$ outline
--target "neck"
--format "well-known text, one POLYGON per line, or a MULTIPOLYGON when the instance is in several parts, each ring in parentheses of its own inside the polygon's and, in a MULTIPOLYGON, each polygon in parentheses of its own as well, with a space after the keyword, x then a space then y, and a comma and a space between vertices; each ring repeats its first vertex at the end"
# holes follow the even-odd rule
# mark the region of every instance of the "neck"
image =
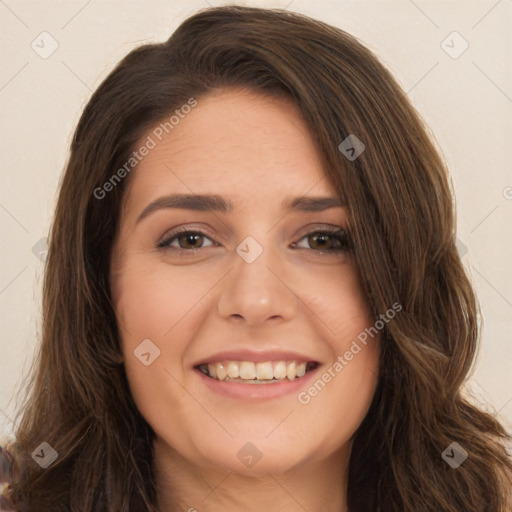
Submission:
POLYGON ((154 447, 154 464, 159 512, 174 512, 178 511, 197 512, 240 512, 260 512, 264 510, 271 512, 347 512, 346 496, 349 460, 351 445, 345 446, 325 460, 304 463, 283 473, 273 474, 260 468, 259 473, 241 474, 229 469, 198 466, 183 458, 163 441, 156 439, 154 447))

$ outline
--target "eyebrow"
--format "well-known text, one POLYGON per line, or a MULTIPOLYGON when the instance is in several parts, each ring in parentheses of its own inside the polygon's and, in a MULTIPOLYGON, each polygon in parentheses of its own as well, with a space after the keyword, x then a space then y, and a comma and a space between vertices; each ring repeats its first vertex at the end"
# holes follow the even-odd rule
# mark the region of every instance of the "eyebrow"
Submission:
MULTIPOLYGON (((213 194, 176 194, 160 197, 146 206, 137 219, 137 223, 152 213, 164 209, 170 209, 174 208, 201 211, 215 211, 226 213, 233 211, 233 204, 228 198, 213 194)), ((285 198, 281 205, 284 210, 303 212, 317 212, 336 207, 343 207, 344 205, 340 199, 335 197, 300 197, 285 198)))

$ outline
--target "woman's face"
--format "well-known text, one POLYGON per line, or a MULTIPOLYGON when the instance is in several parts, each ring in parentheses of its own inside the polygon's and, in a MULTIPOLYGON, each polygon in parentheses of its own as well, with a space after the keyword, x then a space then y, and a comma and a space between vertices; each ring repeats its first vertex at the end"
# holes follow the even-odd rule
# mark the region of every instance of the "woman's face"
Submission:
POLYGON ((133 172, 112 257, 111 282, 116 314, 121 330, 124 361, 131 391, 138 408, 157 435, 157 445, 173 457, 206 468, 226 469, 248 474, 283 471, 305 464, 349 456, 350 440, 368 410, 378 379, 379 335, 365 336, 365 329, 374 325, 365 305, 352 253, 346 246, 347 214, 324 175, 321 159, 296 106, 287 100, 272 98, 244 90, 223 90, 202 98, 167 131, 157 127, 140 139, 149 149, 133 172))

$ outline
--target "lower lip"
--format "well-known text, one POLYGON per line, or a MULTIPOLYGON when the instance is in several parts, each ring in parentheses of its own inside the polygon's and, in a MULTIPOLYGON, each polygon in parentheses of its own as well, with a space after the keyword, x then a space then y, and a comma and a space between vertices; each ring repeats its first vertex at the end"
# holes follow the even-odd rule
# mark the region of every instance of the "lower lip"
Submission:
POLYGON ((297 393, 310 382, 321 366, 318 366, 314 369, 309 371, 303 376, 292 381, 286 379, 274 383, 262 384, 249 384, 237 382, 221 381, 208 376, 198 369, 194 370, 207 388, 216 393, 233 398, 267 399, 276 398, 293 393, 297 393))

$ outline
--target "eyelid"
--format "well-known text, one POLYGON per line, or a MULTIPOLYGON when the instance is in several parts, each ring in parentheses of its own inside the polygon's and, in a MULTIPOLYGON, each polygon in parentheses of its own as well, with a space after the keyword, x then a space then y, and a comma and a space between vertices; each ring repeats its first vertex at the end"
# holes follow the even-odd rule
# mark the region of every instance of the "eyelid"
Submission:
POLYGON ((331 234, 335 234, 341 232, 346 233, 348 236, 349 232, 348 229, 342 226, 327 224, 315 223, 311 224, 300 230, 298 236, 305 237, 303 236, 314 234, 320 232, 326 232, 331 234))
MULTIPOLYGON (((317 234, 327 234, 336 240, 341 242, 341 247, 337 247, 323 250, 321 249, 306 248, 311 252, 319 254, 330 254, 344 252, 350 250, 352 246, 351 241, 350 234, 347 228, 339 226, 328 225, 330 226, 322 225, 315 228, 309 227, 298 236, 298 240, 291 245, 295 246, 305 238, 313 236, 317 234)), ((302 250, 302 247, 298 248, 302 250)))
POLYGON ((200 234, 203 236, 214 239, 213 238, 215 235, 208 229, 202 226, 197 228, 194 224, 185 224, 166 231, 157 244, 159 246, 164 243, 168 242, 172 240, 176 237, 181 234, 190 232, 200 234))
MULTIPOLYGON (((170 243, 180 235, 189 233, 199 235, 205 238, 209 238, 212 243, 209 247, 220 245, 214 239, 214 237, 210 231, 203 227, 194 228, 194 225, 186 224, 175 228, 165 233, 155 247, 166 250, 193 253, 198 250, 205 249, 204 247, 186 249, 170 246, 170 243)), ((311 251, 319 253, 332 253, 350 249, 350 234, 347 228, 337 225, 319 224, 315 224, 307 226, 301 230, 296 241, 291 245, 295 245, 300 242, 305 238, 320 233, 327 234, 336 238, 336 234, 346 237, 347 241, 346 247, 339 247, 332 249, 327 249, 324 251, 318 249, 306 248, 311 251)))

